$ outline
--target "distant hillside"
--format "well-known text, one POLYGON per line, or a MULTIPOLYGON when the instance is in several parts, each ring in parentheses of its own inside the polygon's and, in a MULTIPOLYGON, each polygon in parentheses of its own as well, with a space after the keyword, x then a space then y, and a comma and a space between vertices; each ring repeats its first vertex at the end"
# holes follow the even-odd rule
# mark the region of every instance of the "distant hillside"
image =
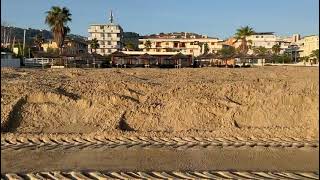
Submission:
POLYGON ((125 45, 129 43, 131 43, 134 47, 134 49, 138 49, 139 39, 139 34, 134 32, 124 32, 123 35, 123 41, 125 45))
POLYGON ((191 32, 171 32, 167 33, 161 32, 162 33, 154 34, 147 35, 140 37, 143 38, 216 38, 214 37, 209 37, 206 35, 199 34, 191 32))
MULTIPOLYGON (((27 45, 32 44, 34 39, 38 34, 42 34, 45 40, 48 40, 53 38, 52 32, 51 31, 35 29, 30 28, 26 30, 26 43, 27 45)), ((17 27, 6 27, 6 33, 8 37, 8 34, 11 40, 12 41, 15 36, 15 42, 23 42, 23 37, 24 29, 17 27)), ((74 38, 77 39, 81 39, 86 40, 87 38, 82 36, 73 34, 69 34, 68 37, 74 38)), ((1 39, 3 39, 4 33, 4 28, 5 27, 1 26, 1 39)))

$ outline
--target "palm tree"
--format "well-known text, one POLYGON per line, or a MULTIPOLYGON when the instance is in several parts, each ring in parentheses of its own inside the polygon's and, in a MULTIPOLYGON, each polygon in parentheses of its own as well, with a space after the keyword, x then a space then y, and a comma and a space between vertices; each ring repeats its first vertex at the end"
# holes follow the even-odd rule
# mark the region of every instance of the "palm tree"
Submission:
POLYGON ((59 48, 59 54, 63 53, 62 52, 62 49, 64 44, 64 40, 68 32, 70 32, 70 30, 68 26, 67 25, 68 22, 72 20, 71 17, 72 14, 70 13, 69 9, 65 7, 61 8, 57 6, 54 6, 50 9, 51 10, 46 12, 47 14, 45 21, 46 24, 48 24, 52 31, 54 40, 59 48))
POLYGON ((197 42, 197 44, 200 48, 200 55, 202 53, 202 49, 204 44, 203 42, 197 42))
POLYGON ((255 31, 253 30, 254 29, 248 26, 244 26, 246 27, 242 27, 238 29, 237 30, 237 31, 235 35, 236 41, 233 43, 239 42, 237 41, 241 40, 241 45, 240 43, 239 49, 240 53, 245 54, 247 54, 248 50, 249 50, 247 37, 255 34, 255 31))
POLYGON ((36 36, 34 40, 34 42, 38 47, 39 51, 41 51, 41 46, 44 42, 45 40, 41 34, 40 34, 36 35, 36 36))
POLYGON ((272 51, 275 55, 278 55, 279 54, 281 50, 281 46, 279 44, 275 44, 274 46, 273 44, 272 51))
POLYGON ((204 54, 207 54, 209 52, 209 48, 208 43, 205 43, 204 46, 204 54))
POLYGON ((93 48, 95 53, 96 53, 96 48, 97 50, 100 46, 98 40, 95 38, 90 41, 91 54, 93 51, 92 52, 93 48))
MULTIPOLYGON (((94 52, 96 55, 96 51, 100 46, 98 40, 95 38, 90 41, 91 55, 93 52, 92 51, 94 48, 95 51, 94 52)), ((93 58, 94 56, 93 60, 94 62, 93 63, 95 68, 95 55, 93 54, 93 58)), ((88 65, 88 62, 87 63, 88 65)))
POLYGON ((151 47, 151 41, 149 40, 147 40, 144 45, 145 45, 145 47, 147 50, 148 52, 151 47))

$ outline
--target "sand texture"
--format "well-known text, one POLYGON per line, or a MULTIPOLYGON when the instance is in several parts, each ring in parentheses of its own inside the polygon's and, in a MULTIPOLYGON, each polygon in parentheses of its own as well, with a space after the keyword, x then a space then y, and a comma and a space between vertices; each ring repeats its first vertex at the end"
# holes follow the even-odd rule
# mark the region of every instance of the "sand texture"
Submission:
POLYGON ((319 106, 319 68, 295 67, 261 67, 263 68, 237 69, 213 68, 189 69, 46 69, 1 69, 1 132, 26 133, 65 133, 108 134, 115 136, 121 134, 131 134, 149 136, 185 136, 226 137, 230 136, 245 137, 285 137, 318 138, 319 106))

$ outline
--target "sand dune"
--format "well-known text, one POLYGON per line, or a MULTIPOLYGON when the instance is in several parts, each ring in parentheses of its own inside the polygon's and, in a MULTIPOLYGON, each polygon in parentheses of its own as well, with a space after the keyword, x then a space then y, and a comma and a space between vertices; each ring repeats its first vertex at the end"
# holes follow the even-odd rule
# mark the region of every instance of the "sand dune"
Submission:
POLYGON ((287 67, 264 67, 262 68, 240 69, 208 68, 194 69, 69 69, 49 69, 45 70, 37 69, 2 69, 1 76, 1 130, 18 133, 88 133, 116 135, 120 133, 129 133, 150 136, 164 135, 181 136, 186 135, 211 137, 216 136, 277 137, 284 136, 313 138, 318 137, 319 91, 319 68, 287 67))

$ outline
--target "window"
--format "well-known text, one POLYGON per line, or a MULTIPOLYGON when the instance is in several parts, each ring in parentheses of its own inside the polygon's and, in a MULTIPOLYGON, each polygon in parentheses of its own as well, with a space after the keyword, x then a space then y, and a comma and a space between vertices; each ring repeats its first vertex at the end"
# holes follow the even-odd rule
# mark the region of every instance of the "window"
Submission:
POLYGON ((166 45, 169 45, 169 42, 166 42, 166 45))
POLYGON ((191 48, 190 53, 193 53, 193 50, 191 48))
POLYGON ((101 53, 104 53, 104 49, 101 49, 101 53))
POLYGON ((106 35, 109 37, 111 37, 111 34, 109 33, 106 35))
POLYGON ((100 37, 104 37, 104 34, 102 33, 100 33, 100 37))
POLYGON ((100 29, 104 29, 104 26, 100 26, 100 29))
POLYGON ((108 53, 111 53, 111 49, 108 49, 108 53))
POLYGON ((185 43, 181 43, 181 47, 185 47, 185 43))
POLYGON ((103 45, 105 44, 104 41, 99 41, 101 42, 98 44, 103 45))
POLYGON ((111 45, 111 41, 108 41, 108 45, 111 45))
POLYGON ((117 37, 120 37, 120 34, 117 34, 117 37))
POLYGON ((193 41, 192 43, 191 41, 190 45, 194 45, 193 41))
POLYGON ((211 45, 214 45, 216 43, 212 42, 211 41, 211 45))
POLYGON ((256 38, 259 38, 259 36, 256 36, 256 38))

